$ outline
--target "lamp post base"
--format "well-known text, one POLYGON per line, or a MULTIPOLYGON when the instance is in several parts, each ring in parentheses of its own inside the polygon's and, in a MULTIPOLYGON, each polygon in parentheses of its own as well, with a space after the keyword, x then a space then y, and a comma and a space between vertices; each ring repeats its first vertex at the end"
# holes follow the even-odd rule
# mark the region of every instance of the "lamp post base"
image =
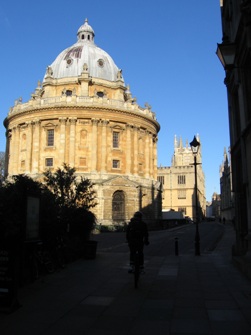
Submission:
POLYGON ((198 227, 198 223, 196 223, 196 227, 195 242, 195 254, 196 256, 200 256, 200 237, 198 227))
POLYGON ((200 242, 196 241, 195 242, 195 254, 196 256, 200 256, 200 242))

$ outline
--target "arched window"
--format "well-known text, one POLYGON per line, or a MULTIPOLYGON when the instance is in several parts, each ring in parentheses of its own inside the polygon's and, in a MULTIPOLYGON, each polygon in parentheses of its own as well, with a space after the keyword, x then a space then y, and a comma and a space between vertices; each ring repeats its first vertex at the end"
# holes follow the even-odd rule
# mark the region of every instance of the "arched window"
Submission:
POLYGON ((125 196, 123 191, 117 191, 113 194, 112 205, 112 216, 113 222, 118 222, 116 223, 124 222, 125 220, 125 196))

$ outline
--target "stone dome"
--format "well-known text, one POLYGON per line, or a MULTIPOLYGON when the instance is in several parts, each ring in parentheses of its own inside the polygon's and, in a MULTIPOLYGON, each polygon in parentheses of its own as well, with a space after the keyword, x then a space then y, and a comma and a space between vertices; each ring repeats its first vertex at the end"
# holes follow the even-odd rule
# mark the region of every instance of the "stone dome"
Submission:
POLYGON ((48 69, 52 78, 59 79, 63 78, 76 77, 80 76, 84 69, 89 72, 89 76, 110 81, 116 81, 119 79, 123 81, 121 74, 121 70, 118 68, 109 54, 94 44, 94 31, 86 19, 84 24, 78 29, 77 36, 78 39, 76 43, 71 46, 60 53, 52 64, 47 69, 45 79, 48 74, 48 69))

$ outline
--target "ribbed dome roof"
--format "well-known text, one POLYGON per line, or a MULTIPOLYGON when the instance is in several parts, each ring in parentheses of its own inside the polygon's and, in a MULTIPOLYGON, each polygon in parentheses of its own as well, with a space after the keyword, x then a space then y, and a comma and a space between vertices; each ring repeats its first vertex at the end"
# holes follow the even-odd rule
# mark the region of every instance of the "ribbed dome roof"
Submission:
POLYGON ((118 72, 120 71, 109 54, 100 48, 95 45, 94 40, 94 31, 86 19, 84 24, 78 29, 77 35, 78 39, 77 42, 70 47, 61 52, 55 60, 50 66, 50 72, 52 72, 52 77, 57 79, 61 78, 70 77, 76 77, 80 76, 83 71, 83 67, 87 65, 88 71, 91 77, 103 79, 111 81, 118 81, 118 72))

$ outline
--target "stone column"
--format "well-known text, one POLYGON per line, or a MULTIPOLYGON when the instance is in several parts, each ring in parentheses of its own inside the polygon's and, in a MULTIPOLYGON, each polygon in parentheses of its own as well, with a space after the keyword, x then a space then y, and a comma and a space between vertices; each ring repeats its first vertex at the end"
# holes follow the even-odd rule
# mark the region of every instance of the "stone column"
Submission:
POLYGON ((32 123, 33 122, 30 121, 26 122, 27 127, 26 138, 26 163, 25 161, 26 168, 26 172, 29 173, 31 172, 32 162, 32 148, 33 140, 32 127, 32 123))
POLYGON ((34 134, 33 145, 32 164, 32 172, 35 173, 39 173, 40 171, 40 120, 36 119, 38 120, 34 120, 33 124, 34 126, 34 134))
POLYGON ((134 164, 133 169, 134 167, 133 172, 134 174, 138 174, 138 129, 135 125, 133 128, 134 138, 134 164))
POLYGON ((18 151, 20 139, 19 136, 19 127, 13 127, 12 130, 12 141, 10 153, 10 163, 11 161, 10 168, 10 174, 15 175, 15 174, 19 174, 18 167, 18 161, 19 153, 18 151))
POLYGON ((102 126, 102 132, 101 155, 101 172, 106 172, 107 168, 107 126, 109 123, 109 121, 107 120, 101 120, 102 126))
POLYGON ((131 135, 132 125, 128 124, 126 126, 126 174, 131 174, 131 149, 132 151, 131 135))
POLYGON ((8 129, 6 132, 6 143, 5 158, 4 175, 4 177, 7 177, 10 171, 10 165, 9 167, 10 161, 10 154, 11 140, 12 142, 11 136, 12 136, 10 131, 8 129))
POLYGON ((62 117, 63 118, 59 118, 60 125, 59 136, 60 136, 59 143, 59 151, 58 160, 59 166, 62 166, 63 163, 65 163, 65 154, 66 136, 66 118, 62 117))
POLYGON ((77 118, 71 118, 69 119, 70 125, 70 134, 69 151, 69 164, 71 167, 75 167, 75 155, 76 151, 75 147, 76 135, 76 124, 77 118))
POLYGON ((20 173, 21 161, 20 162, 21 147, 20 143, 21 143, 20 135, 21 131, 20 132, 21 128, 20 125, 18 125, 16 131, 16 150, 15 148, 16 153, 17 169, 17 173, 20 173))
POLYGON ((150 134, 147 130, 145 133, 146 133, 145 154, 145 174, 146 178, 149 177, 149 162, 150 158, 149 149, 149 142, 150 134))
POLYGON ((97 169, 97 133, 98 119, 92 119, 92 139, 90 145, 92 149, 91 150, 91 171, 95 172, 97 169))
POLYGON ((154 136, 153 139, 153 176, 156 181, 157 178, 157 140, 158 142, 157 136, 154 136))
POLYGON ((154 150, 153 147, 153 136, 151 133, 150 135, 149 138, 150 136, 149 151, 149 172, 151 179, 153 176, 153 150, 154 150))

